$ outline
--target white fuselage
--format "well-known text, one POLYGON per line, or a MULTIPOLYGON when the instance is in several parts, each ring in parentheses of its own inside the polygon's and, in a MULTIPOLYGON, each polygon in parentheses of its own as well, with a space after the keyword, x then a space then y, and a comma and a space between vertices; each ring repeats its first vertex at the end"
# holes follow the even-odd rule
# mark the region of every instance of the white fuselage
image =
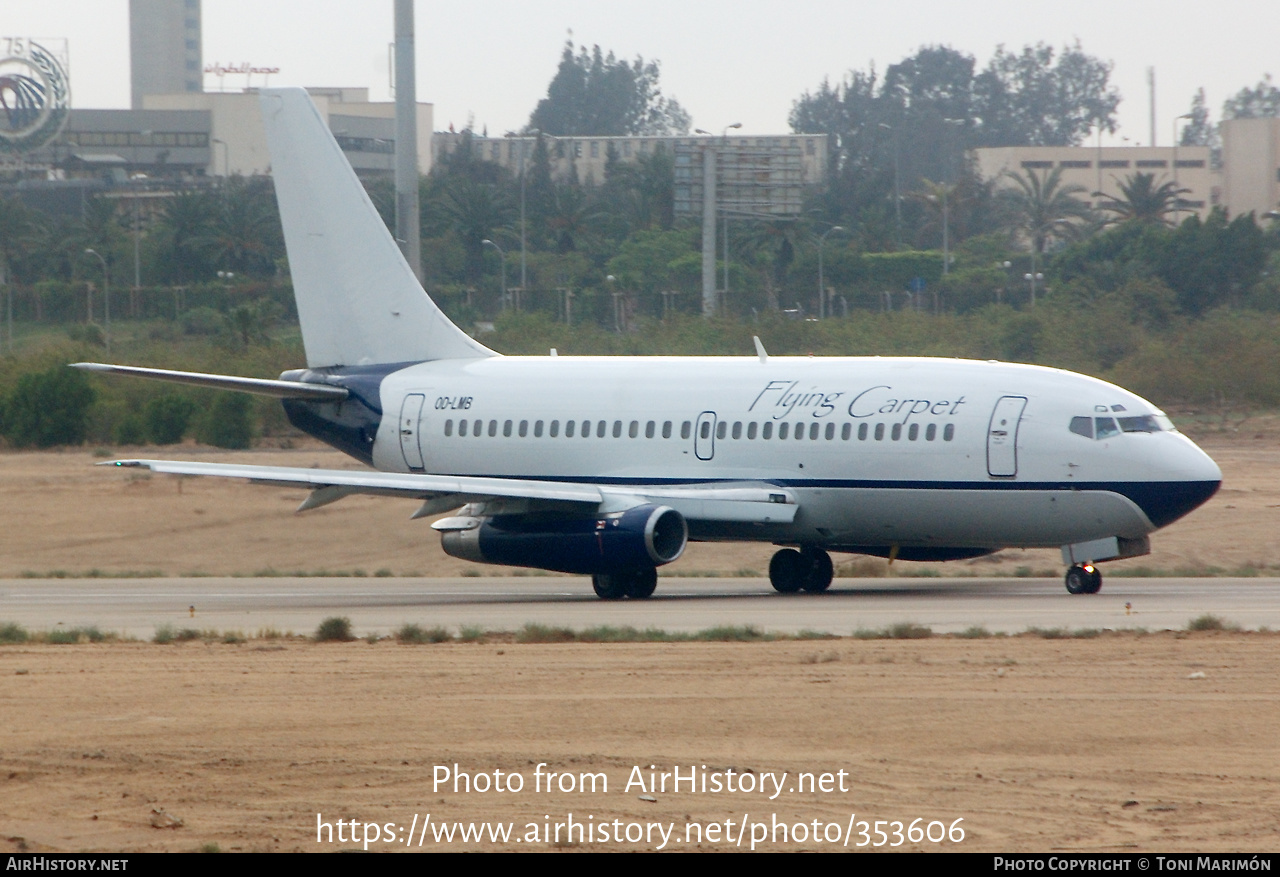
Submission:
POLYGON ((1203 501, 1186 504, 1188 485, 1217 485, 1222 476, 1214 462, 1140 397, 1097 379, 1045 367, 931 358, 741 358, 497 357, 422 363, 391 373, 380 386, 383 415, 374 448, 374 463, 381 471, 494 476, 621 485, 760 482, 785 486, 795 494, 801 512, 789 524, 726 524, 692 529, 694 539, 743 539, 828 546, 1057 546, 1108 537, 1140 538, 1203 501), (1163 429, 1107 435, 1101 421, 1143 416, 1163 429), (1099 421, 1098 438, 1071 431, 1072 418, 1099 421))

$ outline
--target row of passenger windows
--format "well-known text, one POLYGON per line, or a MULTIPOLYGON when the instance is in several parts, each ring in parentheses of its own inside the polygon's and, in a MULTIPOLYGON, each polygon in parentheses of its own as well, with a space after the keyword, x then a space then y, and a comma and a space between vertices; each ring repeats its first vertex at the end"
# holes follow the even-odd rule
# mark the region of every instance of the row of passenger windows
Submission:
MULTIPOLYGON (((460 437, 485 435, 495 437, 501 432, 502 436, 537 437, 579 437, 622 438, 624 430, 624 421, 614 420, 611 426, 608 421, 574 420, 562 421, 506 421, 488 420, 476 420, 458 420, 456 434, 460 437)), ((854 424, 846 422, 838 426, 835 422, 802 424, 776 423, 767 420, 764 424, 720 421, 715 428, 716 439, 782 439, 835 440, 838 431, 841 440, 850 441, 855 434, 854 424)), ((955 429, 954 424, 947 424, 939 431, 937 423, 923 425, 919 423, 869 424, 865 422, 857 424, 856 434, 859 441, 876 440, 936 441, 940 434, 943 441, 953 441, 955 429)), ((642 431, 641 421, 632 420, 625 428, 627 438, 638 438, 642 431)), ((643 425, 643 436, 651 440, 659 434, 657 421, 649 421, 643 425)), ((700 440, 709 440, 712 434, 712 422, 704 419, 698 426, 700 440)), ((692 421, 684 421, 679 428, 680 438, 687 440, 692 436, 694 428, 692 421)), ((673 421, 664 421, 660 427, 661 438, 672 439, 674 428, 673 421)), ((443 435, 454 436, 455 422, 450 418, 443 423, 443 435)))

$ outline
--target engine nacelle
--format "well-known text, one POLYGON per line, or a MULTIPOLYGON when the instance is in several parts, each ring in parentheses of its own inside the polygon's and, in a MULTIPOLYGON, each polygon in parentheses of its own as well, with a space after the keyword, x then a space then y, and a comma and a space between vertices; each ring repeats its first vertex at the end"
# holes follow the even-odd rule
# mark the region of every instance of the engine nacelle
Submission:
POLYGON ((626 569, 651 568, 672 562, 682 555, 688 540, 687 522, 680 513, 670 507, 647 504, 604 516, 566 519, 560 517, 546 518, 536 515, 505 515, 476 519, 476 525, 463 529, 450 529, 442 534, 442 549, 451 556, 478 562, 540 569, 576 574, 596 574, 626 569))

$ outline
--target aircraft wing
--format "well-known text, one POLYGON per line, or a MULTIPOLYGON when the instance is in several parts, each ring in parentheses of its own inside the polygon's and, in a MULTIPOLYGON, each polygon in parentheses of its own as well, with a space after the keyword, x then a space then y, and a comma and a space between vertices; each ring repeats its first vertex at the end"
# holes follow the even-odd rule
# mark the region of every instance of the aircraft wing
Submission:
POLYGON ((401 497, 422 500, 424 505, 414 514, 415 518, 439 514, 472 503, 526 499, 533 504, 526 510, 578 506, 583 511, 612 512, 647 503, 670 506, 690 520, 774 523, 793 521, 798 509, 794 495, 787 489, 759 482, 742 482, 681 485, 601 485, 577 482, 473 476, 454 476, 173 461, 134 459, 99 464, 127 468, 144 468, 164 474, 242 478, 260 484, 311 489, 311 493, 297 511, 316 508, 355 494, 401 497))

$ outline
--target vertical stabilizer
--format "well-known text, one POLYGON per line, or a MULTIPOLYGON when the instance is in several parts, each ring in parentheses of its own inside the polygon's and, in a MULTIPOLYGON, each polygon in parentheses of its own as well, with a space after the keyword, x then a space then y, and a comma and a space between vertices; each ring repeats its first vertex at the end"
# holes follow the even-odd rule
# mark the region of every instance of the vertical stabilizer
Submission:
POLYGON ((308 367, 394 363, 496 356, 453 324, 424 292, 311 99, 302 88, 262 89, 261 102, 274 179, 308 367))

